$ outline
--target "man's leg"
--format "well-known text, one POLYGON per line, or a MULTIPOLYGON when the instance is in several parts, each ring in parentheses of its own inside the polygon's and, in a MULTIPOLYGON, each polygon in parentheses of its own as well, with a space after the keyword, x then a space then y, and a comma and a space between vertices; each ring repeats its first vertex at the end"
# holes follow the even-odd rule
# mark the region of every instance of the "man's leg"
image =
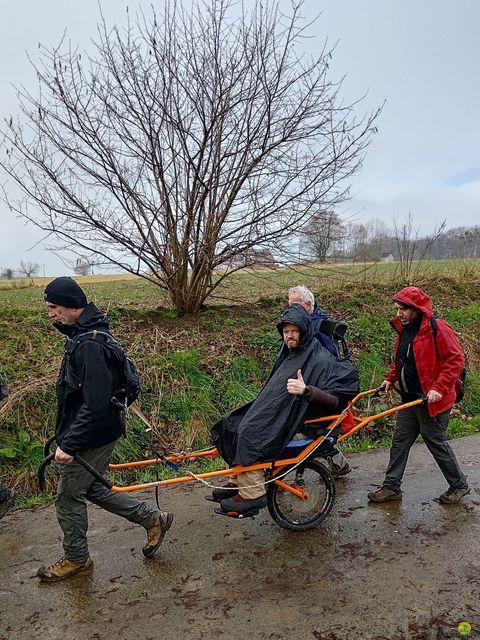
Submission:
POLYGON ((242 473, 236 476, 237 484, 239 488, 238 494, 231 498, 227 498, 221 501, 221 508, 226 512, 236 512, 240 514, 258 513, 258 509, 264 508, 267 504, 263 470, 251 471, 242 473))
POLYGON ((72 463, 59 465, 60 474, 55 504, 57 519, 63 532, 64 557, 51 565, 41 566, 37 572, 37 576, 43 581, 51 582, 67 578, 89 569, 93 564, 89 556, 87 540, 88 519, 85 495, 94 478, 77 462, 73 461, 72 463))
MULTIPOLYGON (((150 507, 145 501, 141 501, 126 493, 113 492, 98 481, 94 479, 86 494, 86 498, 93 503, 108 511, 124 518, 131 522, 141 525, 147 532, 147 541, 142 550, 144 557, 150 557, 156 552, 173 521, 173 514, 159 511, 150 507)), ((91 449, 82 451, 82 457, 105 476, 107 472, 110 459, 115 443, 111 443, 98 449, 91 449)))
POLYGON ((393 435, 389 461, 383 486, 394 491, 399 491, 401 486, 402 481, 410 450, 420 431, 419 421, 413 407, 399 412, 397 418, 396 428, 393 435))
MULTIPOLYGON (((110 512, 122 517, 147 529, 151 527, 157 521, 160 514, 158 510, 151 508, 145 501, 141 501, 126 493, 112 491, 96 480, 89 474, 91 482, 86 493, 86 498, 91 502, 110 512)), ((99 448, 85 450, 81 452, 81 457, 103 475, 107 475, 108 467, 115 444, 114 442, 99 448)))
POLYGON ((417 418, 412 409, 407 409, 398 413, 396 427, 393 435, 390 453, 390 459, 384 482, 382 487, 368 494, 368 499, 372 502, 383 502, 393 500, 401 499, 402 495, 400 489, 403 476, 408 458, 409 452, 419 433, 419 426, 417 418))
POLYGON ((58 465, 59 469, 59 479, 55 504, 56 513, 58 522, 63 532, 63 541, 64 555, 67 560, 74 563, 82 563, 89 557, 87 540, 88 518, 87 507, 85 497, 87 491, 94 478, 78 463, 74 461, 70 463, 58 465))
POLYGON ((237 485, 239 488, 239 495, 246 500, 253 500, 265 495, 264 474, 264 470, 258 470, 254 471, 250 471, 242 473, 236 476, 237 485))
POLYGON ((448 483, 451 490, 459 490, 468 488, 467 480, 465 476, 462 472, 455 455, 446 438, 446 432, 450 416, 450 409, 432 418, 429 414, 427 408, 422 406, 418 408, 420 423, 420 432, 430 452, 434 458, 448 483))

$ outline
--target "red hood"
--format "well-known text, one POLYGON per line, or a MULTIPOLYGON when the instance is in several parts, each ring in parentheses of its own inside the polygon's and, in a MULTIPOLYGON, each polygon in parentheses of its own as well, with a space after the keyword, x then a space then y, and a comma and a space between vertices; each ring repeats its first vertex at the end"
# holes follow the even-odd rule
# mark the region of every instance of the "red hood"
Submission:
POLYGON ((419 310, 429 317, 432 315, 432 303, 428 295, 419 288, 414 286, 406 286, 393 296, 393 300, 400 302, 419 310))

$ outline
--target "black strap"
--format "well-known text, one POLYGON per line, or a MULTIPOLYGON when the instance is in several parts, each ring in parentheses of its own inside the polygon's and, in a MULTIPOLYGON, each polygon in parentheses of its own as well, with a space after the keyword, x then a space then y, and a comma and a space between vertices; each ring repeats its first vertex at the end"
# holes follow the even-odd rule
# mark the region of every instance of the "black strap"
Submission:
POLYGON ((433 335, 434 346, 438 356, 441 357, 438 349, 436 340, 438 329, 437 320, 437 316, 433 315, 430 318, 430 324, 432 329, 433 335))

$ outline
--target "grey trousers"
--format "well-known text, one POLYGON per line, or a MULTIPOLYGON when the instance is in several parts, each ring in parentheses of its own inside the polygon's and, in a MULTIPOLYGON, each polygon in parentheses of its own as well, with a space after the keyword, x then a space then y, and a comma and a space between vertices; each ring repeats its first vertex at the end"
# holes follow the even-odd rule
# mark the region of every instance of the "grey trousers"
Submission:
MULTIPOLYGON (((115 493, 108 489, 98 481, 78 463, 74 461, 72 463, 59 465, 60 474, 55 505, 58 522, 63 532, 63 541, 64 555, 67 560, 74 562, 82 562, 89 556, 87 540, 88 519, 86 499, 108 511, 140 525, 147 529, 154 525, 159 515, 158 511, 148 506, 144 501, 140 501, 125 493, 115 493)), ((115 442, 97 448, 85 449, 79 454, 102 474, 107 472, 108 466, 115 442)))
POLYGON ((420 433, 427 447, 434 458, 450 487, 456 489, 467 486, 467 480, 461 470, 454 453, 446 438, 446 431, 450 416, 450 409, 432 418, 423 404, 399 412, 390 452, 390 459, 383 486, 393 490, 399 490, 411 447, 420 433))

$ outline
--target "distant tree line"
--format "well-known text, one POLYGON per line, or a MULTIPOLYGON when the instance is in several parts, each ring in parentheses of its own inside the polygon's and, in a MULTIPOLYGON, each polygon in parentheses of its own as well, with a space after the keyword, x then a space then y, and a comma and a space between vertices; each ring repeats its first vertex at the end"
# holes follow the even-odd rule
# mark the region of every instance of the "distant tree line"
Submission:
POLYGON ((31 279, 39 273, 40 267, 39 263, 21 261, 20 266, 16 269, 9 267, 2 269, 1 273, 1 277, 8 279, 13 279, 17 275, 21 277, 29 278, 31 279))
POLYGON ((445 229, 445 222, 441 223, 432 233, 423 235, 415 225, 413 215, 409 214, 406 220, 400 223, 394 219, 392 229, 383 220, 373 219, 363 223, 343 222, 339 215, 331 211, 321 211, 302 230, 299 257, 305 259, 313 259, 318 262, 336 262, 345 261, 352 262, 407 261, 427 259, 474 258, 480 256, 480 225, 445 229))

